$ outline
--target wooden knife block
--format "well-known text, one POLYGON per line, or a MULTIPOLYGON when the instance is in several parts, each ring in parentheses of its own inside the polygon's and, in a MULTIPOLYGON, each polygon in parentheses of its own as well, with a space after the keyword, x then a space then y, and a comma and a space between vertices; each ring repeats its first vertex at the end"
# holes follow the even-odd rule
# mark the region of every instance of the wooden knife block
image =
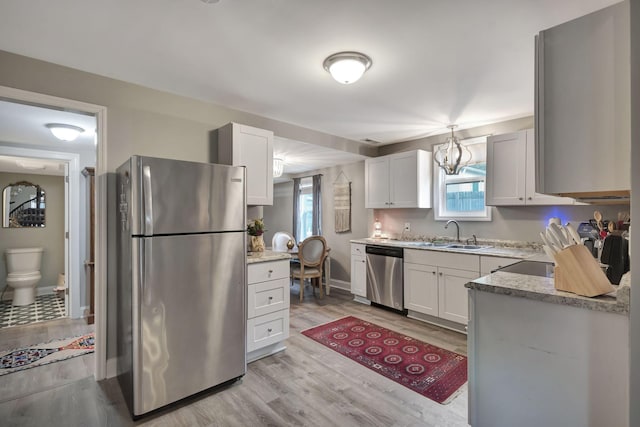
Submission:
POLYGON ((557 290, 565 291, 588 297, 593 297, 609 293, 615 290, 602 270, 598 262, 584 245, 572 245, 559 252, 555 255, 554 285, 557 290))

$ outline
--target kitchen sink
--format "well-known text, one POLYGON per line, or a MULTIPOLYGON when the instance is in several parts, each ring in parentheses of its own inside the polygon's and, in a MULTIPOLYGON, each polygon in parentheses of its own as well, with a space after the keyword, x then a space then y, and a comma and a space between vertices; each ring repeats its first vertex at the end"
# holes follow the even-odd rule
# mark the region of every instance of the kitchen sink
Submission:
POLYGON ((489 248, 492 246, 481 245, 477 245, 459 244, 451 244, 447 246, 447 248, 452 249, 477 250, 489 248))

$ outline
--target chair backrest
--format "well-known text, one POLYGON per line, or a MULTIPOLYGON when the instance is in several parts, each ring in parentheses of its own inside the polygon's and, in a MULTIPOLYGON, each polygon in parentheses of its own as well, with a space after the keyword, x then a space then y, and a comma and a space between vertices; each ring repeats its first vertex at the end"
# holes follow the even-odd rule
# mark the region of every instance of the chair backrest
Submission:
POLYGON ((322 236, 310 236, 300 243, 298 254, 301 264, 302 262, 305 266, 316 267, 321 267, 326 256, 327 242, 322 236))
POLYGON ((289 240, 293 241, 295 245, 295 239, 290 233, 282 231, 277 231, 274 235, 272 239, 272 251, 287 251, 288 249, 287 244, 289 240))

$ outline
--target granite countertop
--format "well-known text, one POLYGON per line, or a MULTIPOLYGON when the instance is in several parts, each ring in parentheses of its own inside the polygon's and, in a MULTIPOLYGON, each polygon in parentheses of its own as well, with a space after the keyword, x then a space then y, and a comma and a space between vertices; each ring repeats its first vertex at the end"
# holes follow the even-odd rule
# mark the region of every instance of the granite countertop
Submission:
POLYGON ((286 252, 281 252, 266 250, 262 252, 248 252, 247 257, 247 264, 274 261, 286 259, 290 259, 291 255, 286 252))
POLYGON ((615 291, 608 294, 596 297, 586 297, 567 292, 556 290, 554 286, 554 279, 550 278, 498 271, 487 276, 481 277, 466 284, 466 288, 487 292, 525 298, 545 302, 558 304, 593 310, 622 314, 628 314, 629 310, 631 274, 627 273, 623 278, 619 286, 614 285, 615 291))
MULTIPOLYGON (((351 243, 372 244, 385 246, 400 247, 407 249, 413 249, 466 254, 521 259, 529 259, 545 254, 539 250, 538 244, 506 241, 479 240, 477 244, 491 247, 473 250, 435 246, 420 246, 425 242, 421 240, 402 240, 386 239, 363 238, 350 240, 351 243)), ((450 244, 458 243, 454 241, 445 241, 450 244)))

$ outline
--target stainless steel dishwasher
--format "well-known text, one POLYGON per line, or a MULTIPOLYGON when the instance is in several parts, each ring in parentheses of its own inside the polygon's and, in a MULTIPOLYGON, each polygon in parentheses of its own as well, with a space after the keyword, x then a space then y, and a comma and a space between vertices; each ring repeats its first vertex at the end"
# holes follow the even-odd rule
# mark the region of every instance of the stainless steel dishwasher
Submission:
POLYGON ((367 290, 367 298, 372 302, 398 310, 403 310, 403 248, 377 246, 367 245, 365 249, 366 253, 367 277, 366 276, 367 290))

